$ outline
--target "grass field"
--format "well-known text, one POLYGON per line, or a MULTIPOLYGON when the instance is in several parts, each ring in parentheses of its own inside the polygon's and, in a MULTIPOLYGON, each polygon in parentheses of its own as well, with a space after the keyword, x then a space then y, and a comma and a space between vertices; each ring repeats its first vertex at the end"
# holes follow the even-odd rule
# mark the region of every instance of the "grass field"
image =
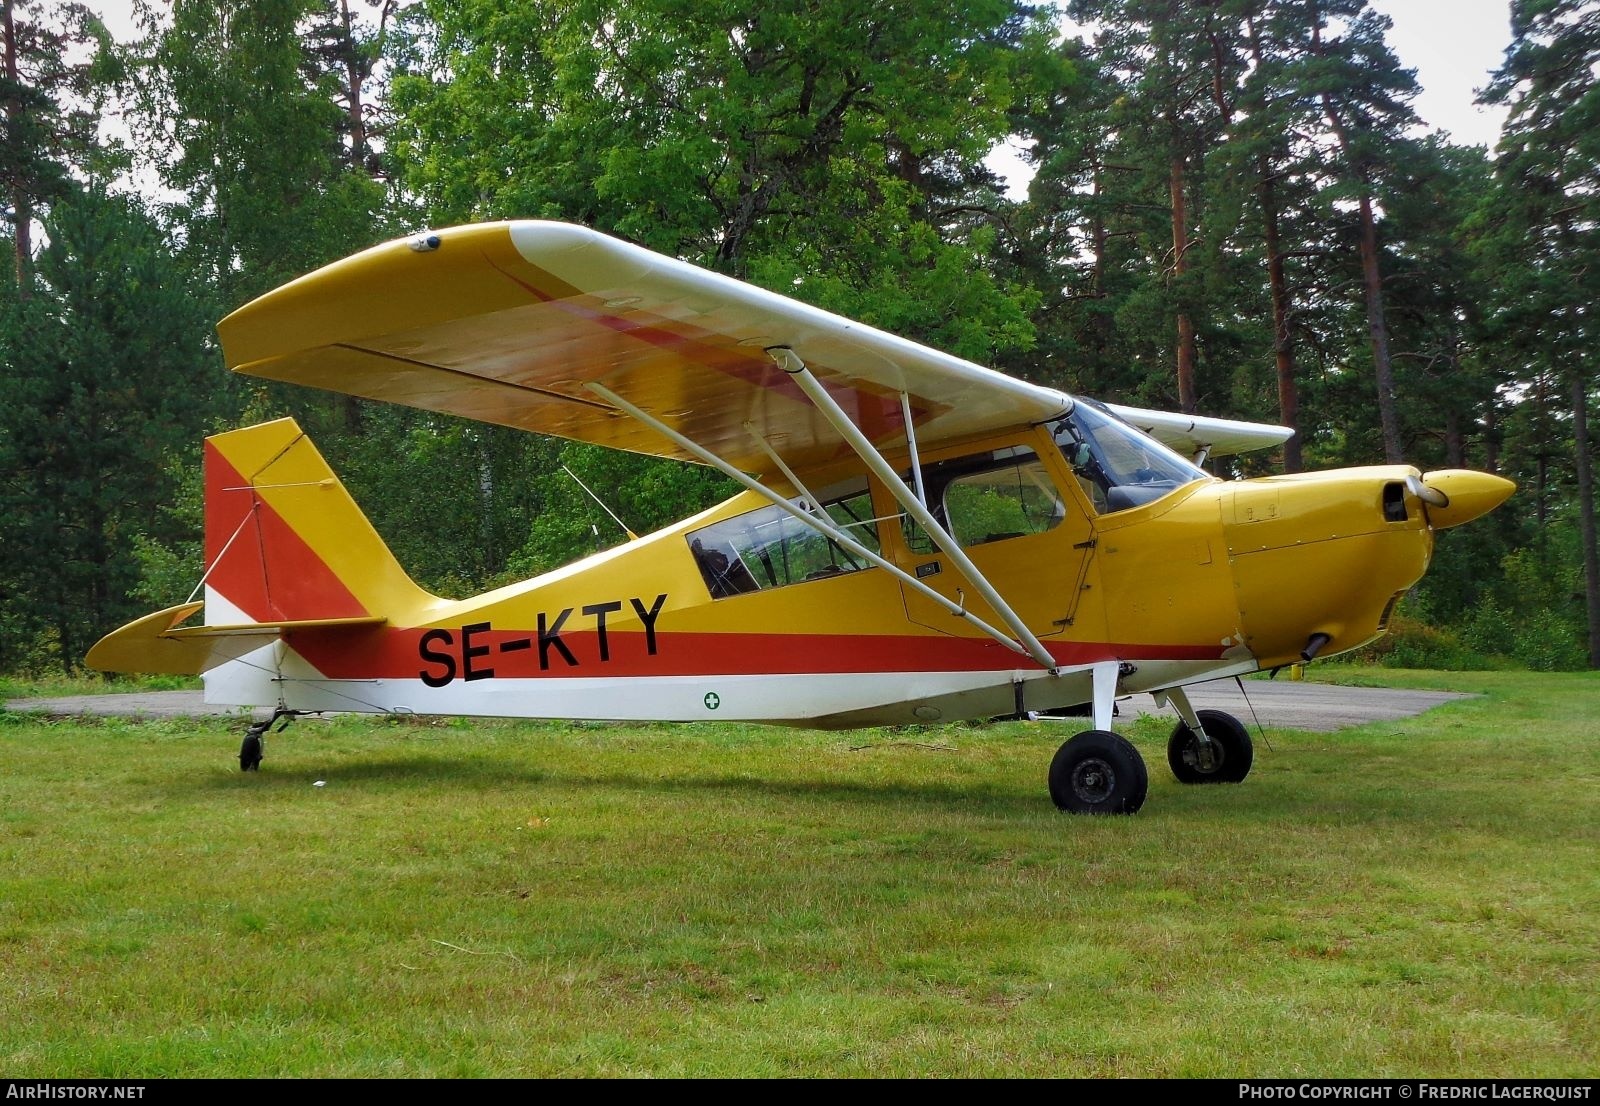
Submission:
MULTIPOLYGON (((1136 818, 1059 816, 1044 793, 1045 766, 1069 728, 1023 724, 830 734, 726 725, 682 727, 361 721, 304 722, 271 739, 260 775, 237 772, 237 723, 47 721, 0 712, 0 1068, 9 1076, 1594 1076, 1600 1058, 1600 675, 1382 673, 1377 681, 1480 692, 1410 720, 1324 734, 1271 730, 1245 785, 1181 787, 1165 769, 1166 725, 1149 718, 1122 722, 1151 765, 1151 796, 1136 818)), ((1328 669, 1336 678, 1372 680, 1374 672, 1328 669)))

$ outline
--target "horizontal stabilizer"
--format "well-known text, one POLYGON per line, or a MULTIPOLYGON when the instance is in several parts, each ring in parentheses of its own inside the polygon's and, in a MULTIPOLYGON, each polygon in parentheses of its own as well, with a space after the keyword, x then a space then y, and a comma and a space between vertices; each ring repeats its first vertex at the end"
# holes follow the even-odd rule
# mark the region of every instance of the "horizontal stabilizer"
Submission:
POLYGON ((284 621, 230 625, 179 627, 205 605, 194 601, 144 616, 104 637, 90 650, 85 663, 98 671, 198 675, 278 640, 285 631, 381 626, 388 620, 376 616, 284 621))

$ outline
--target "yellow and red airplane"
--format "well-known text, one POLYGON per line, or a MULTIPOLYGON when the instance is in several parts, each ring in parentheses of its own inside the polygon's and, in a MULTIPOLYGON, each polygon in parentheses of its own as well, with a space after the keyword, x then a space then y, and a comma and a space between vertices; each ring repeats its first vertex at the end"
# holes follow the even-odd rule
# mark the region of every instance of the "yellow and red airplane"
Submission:
MULTIPOLYGON (((1023 381, 576 225, 526 221, 452 228, 378 246, 295 281, 243 307, 218 325, 226 360, 235 371, 718 468, 747 490, 689 520, 521 583, 457 602, 413 584, 300 428, 289 418, 214 436, 205 445, 205 595, 113 631, 88 654, 92 668, 129 672, 203 673, 207 702, 300 712, 342 711, 609 720, 733 720, 839 728, 1059 712, 1088 704, 1093 727, 1063 743, 1049 767, 1049 792, 1060 809, 1130 814, 1144 802, 1148 775, 1138 751, 1110 729, 1117 696, 1154 691, 1178 710, 1168 763, 1182 782, 1242 781, 1252 764, 1251 738, 1234 717, 1191 708, 1184 686, 1355 648, 1382 633, 1398 599, 1427 569, 1435 531, 1471 520, 1505 500, 1514 485, 1491 474, 1385 466, 1224 482, 1198 468, 1205 458, 1280 444, 1287 428, 1105 405, 1023 381)), ((262 723, 240 750, 243 768, 260 764, 262 723)))

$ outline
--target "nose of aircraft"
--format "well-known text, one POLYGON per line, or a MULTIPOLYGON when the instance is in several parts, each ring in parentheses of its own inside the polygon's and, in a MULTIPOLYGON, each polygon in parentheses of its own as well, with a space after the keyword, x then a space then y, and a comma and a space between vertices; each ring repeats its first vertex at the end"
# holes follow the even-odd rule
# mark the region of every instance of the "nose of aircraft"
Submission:
POLYGON ((1408 466, 1383 466, 1266 478, 1236 483, 1223 489, 1221 507, 1245 640, 1263 667, 1291 662, 1307 655, 1327 655, 1355 647, 1385 631, 1396 600, 1422 576, 1431 558, 1434 531, 1463 524, 1497 507, 1514 489, 1512 482, 1490 474, 1465 470, 1442 470, 1423 476, 1408 466))
POLYGON ((1425 490, 1418 496, 1424 503, 1429 524, 1436 530, 1449 528, 1471 521, 1492 510, 1506 500, 1516 488, 1514 483, 1501 477, 1479 471, 1453 469, 1431 472, 1420 478, 1425 490))

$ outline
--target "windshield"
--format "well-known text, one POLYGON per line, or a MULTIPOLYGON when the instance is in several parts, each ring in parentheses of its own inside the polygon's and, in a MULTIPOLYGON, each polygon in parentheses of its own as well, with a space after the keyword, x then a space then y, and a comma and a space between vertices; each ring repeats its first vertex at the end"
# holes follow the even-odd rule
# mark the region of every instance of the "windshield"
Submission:
POLYGON ((1208 477, 1205 472, 1156 440, 1117 418, 1100 405, 1081 399, 1075 403, 1072 413, 1054 426, 1054 438, 1095 507, 1102 514, 1124 510, 1150 502, 1188 483, 1208 477))

